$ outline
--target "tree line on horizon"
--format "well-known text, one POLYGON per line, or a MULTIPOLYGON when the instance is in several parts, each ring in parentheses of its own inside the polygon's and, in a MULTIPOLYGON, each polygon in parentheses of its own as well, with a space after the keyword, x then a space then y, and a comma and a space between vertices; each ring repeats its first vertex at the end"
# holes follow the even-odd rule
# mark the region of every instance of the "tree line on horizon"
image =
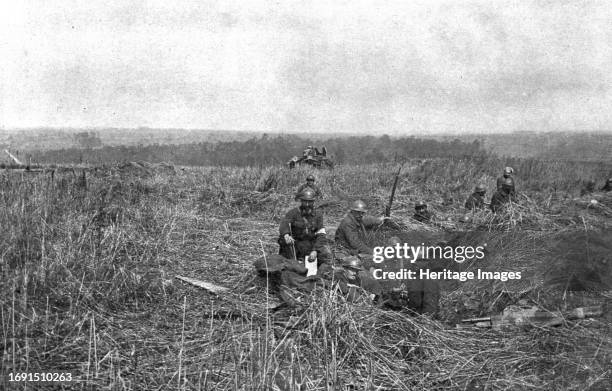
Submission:
POLYGON ((392 162, 408 158, 458 158, 471 157, 486 154, 478 141, 466 142, 458 140, 442 141, 412 137, 393 139, 387 135, 377 136, 357 136, 328 139, 324 141, 305 137, 285 136, 270 136, 265 134, 260 137, 254 137, 246 141, 206 142, 174 145, 168 144, 157 144, 133 146, 105 146, 97 148, 71 148, 30 152, 32 162, 51 164, 87 163, 99 165, 130 161, 169 162, 177 165, 198 166, 248 166, 284 164, 294 155, 301 156, 306 146, 326 147, 328 153, 337 164, 362 164, 392 162))

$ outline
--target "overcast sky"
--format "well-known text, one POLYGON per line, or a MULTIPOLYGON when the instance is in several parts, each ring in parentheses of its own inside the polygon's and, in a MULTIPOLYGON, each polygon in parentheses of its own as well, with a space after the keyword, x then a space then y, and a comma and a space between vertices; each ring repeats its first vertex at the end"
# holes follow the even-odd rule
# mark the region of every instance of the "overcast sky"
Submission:
POLYGON ((137 1, 29 0, 1 6, 0 11, 0 127, 162 127, 276 131, 343 131, 377 133, 482 132, 521 130, 612 130, 612 9, 608 1, 328 1, 137 1))

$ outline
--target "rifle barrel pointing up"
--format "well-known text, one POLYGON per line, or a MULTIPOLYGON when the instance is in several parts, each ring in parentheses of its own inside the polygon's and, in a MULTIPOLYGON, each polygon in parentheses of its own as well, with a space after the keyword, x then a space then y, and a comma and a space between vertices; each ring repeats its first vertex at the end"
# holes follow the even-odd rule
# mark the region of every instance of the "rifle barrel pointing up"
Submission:
POLYGON ((396 189, 398 183, 399 177, 403 165, 402 163, 399 167, 397 172, 395 176, 394 182, 391 193, 388 205, 385 209, 385 215, 386 217, 390 217, 390 213, 396 189))

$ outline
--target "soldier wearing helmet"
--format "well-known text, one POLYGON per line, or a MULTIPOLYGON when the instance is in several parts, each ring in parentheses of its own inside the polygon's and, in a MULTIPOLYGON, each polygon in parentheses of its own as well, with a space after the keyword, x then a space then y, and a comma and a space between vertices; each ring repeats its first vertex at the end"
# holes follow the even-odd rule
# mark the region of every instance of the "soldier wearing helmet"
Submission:
POLYGON ((514 193, 514 181, 510 178, 505 178, 500 190, 499 190, 492 196, 490 206, 491 210, 495 213, 500 210, 506 205, 514 201, 516 201, 514 193))
POLYGON ((371 272, 366 269, 362 260, 356 256, 347 256, 341 260, 341 265, 345 271, 341 274, 336 274, 335 277, 338 281, 342 292, 348 295, 349 300, 353 300, 359 293, 353 289, 357 285, 370 294, 372 299, 381 299, 383 294, 383 289, 381 283, 372 276, 371 272))
POLYGON ((342 266, 352 271, 357 272, 359 271, 364 270, 363 263, 359 258, 355 257, 346 257, 342 262, 342 266))
POLYGON ((361 259, 356 256, 347 256, 342 259, 340 264, 345 270, 344 276, 348 283, 355 283, 357 279, 359 273, 365 271, 365 268, 361 259))
POLYGON ((501 189, 505 182, 507 185, 508 181, 508 178, 511 182, 511 191, 514 195, 515 191, 515 188, 513 176, 514 171, 512 167, 505 167, 503 172, 503 176, 498 178, 497 181, 497 191, 503 190, 501 189))
POLYGON ((413 216, 414 219, 420 222, 430 222, 433 216, 431 212, 427 210, 427 205, 424 201, 420 201, 415 204, 415 212, 413 216))
POLYGON ((372 247, 368 246, 365 241, 365 236, 366 228, 378 226, 384 222, 384 217, 379 218, 371 216, 366 216, 367 211, 367 207, 364 201, 357 200, 352 203, 349 211, 340 224, 336 231, 335 238, 336 244, 347 250, 351 254, 359 254, 357 253, 370 254, 374 253, 372 247))
POLYGON ((312 259, 317 259, 318 265, 327 262, 331 259, 331 252, 327 246, 326 233, 323 222, 323 214, 319 210, 315 209, 314 204, 316 196, 314 191, 307 187, 300 195, 300 206, 289 211, 282 220, 279 228, 280 236, 278 240, 280 247, 279 254, 289 259, 302 259, 307 255, 312 259))
POLYGON ((382 286, 372 275, 372 260, 373 248, 366 243, 366 229, 372 228, 381 225, 384 221, 385 217, 376 217, 366 215, 367 211, 366 203, 362 200, 356 200, 351 203, 349 211, 341 222, 336 231, 335 238, 336 247, 335 254, 336 259, 342 259, 342 265, 345 271, 344 278, 340 276, 341 285, 342 291, 346 293, 344 284, 350 284, 357 285, 376 297, 382 298, 382 286))
POLYGON ((484 198, 486 194, 486 189, 484 185, 477 185, 473 193, 467 199, 465 204, 465 208, 469 210, 480 210, 485 208, 485 202, 484 198))
POLYGON ((605 192, 612 191, 612 178, 608 178, 605 184, 601 189, 601 191, 607 191, 605 192))
POLYGON ((308 188, 312 189, 315 193, 315 196, 318 200, 318 198, 322 198, 323 195, 319 187, 315 185, 315 179, 314 175, 310 174, 311 175, 308 175, 306 179, 306 183, 302 184, 297 190, 295 198, 296 201, 299 200, 299 196, 304 190, 308 188))

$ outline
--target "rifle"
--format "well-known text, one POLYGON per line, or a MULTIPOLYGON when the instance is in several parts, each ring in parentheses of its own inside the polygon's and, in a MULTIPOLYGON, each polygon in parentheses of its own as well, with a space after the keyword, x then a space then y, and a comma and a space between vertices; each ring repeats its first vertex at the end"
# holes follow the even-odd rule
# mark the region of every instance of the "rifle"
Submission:
POLYGON ((602 306, 589 306, 576 308, 565 314, 558 311, 549 312, 540 310, 536 307, 524 309, 514 306, 509 306, 501 314, 488 317, 475 318, 465 319, 461 321, 464 324, 458 324, 456 328, 468 328, 472 327, 483 328, 490 328, 498 330, 520 326, 535 326, 544 327, 561 325, 566 319, 573 320, 601 316, 603 312, 602 306))
MULTIPOLYGON (((290 243, 292 251, 293 259, 293 260, 297 261, 295 245, 294 246, 294 242, 290 243)), ((289 223, 289 229, 291 238, 293 239, 293 237, 291 227, 291 223, 289 223)))
POLYGON ((386 206, 384 216, 386 217, 390 217, 390 213, 397 185, 399 180, 399 176, 403 165, 403 162, 399 167, 397 172, 395 176, 394 182, 391 193, 388 205, 386 206))

